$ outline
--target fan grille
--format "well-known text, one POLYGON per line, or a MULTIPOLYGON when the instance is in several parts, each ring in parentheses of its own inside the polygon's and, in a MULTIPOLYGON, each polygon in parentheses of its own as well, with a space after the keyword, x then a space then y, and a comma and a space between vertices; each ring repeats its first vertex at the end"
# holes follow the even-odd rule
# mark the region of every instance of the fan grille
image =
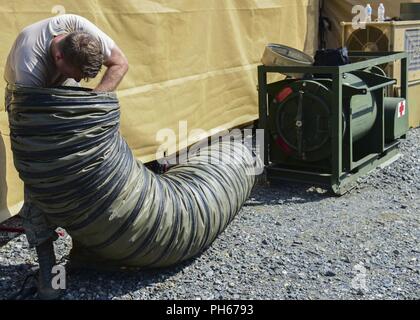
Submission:
MULTIPOLYGON (((359 29, 351 33, 346 42, 346 45, 349 51, 377 52, 386 52, 390 51, 389 29, 385 28, 382 30, 376 27, 372 26, 368 26, 364 29, 359 29)), ((387 75, 390 71, 391 64, 384 64, 379 66, 387 75)), ((351 60, 355 63, 364 59, 359 58, 355 58, 351 60)))

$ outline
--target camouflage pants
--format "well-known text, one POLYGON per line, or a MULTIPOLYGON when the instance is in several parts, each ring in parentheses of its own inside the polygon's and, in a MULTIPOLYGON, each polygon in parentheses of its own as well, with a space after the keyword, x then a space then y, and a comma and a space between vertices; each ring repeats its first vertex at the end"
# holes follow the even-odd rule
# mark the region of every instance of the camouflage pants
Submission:
POLYGON ((23 225, 28 242, 30 247, 34 247, 39 245, 50 238, 54 240, 58 239, 57 238, 57 234, 55 232, 56 227, 50 224, 47 219, 45 214, 35 205, 31 201, 27 191, 25 187, 24 204, 22 208, 19 213, 22 219, 23 225))

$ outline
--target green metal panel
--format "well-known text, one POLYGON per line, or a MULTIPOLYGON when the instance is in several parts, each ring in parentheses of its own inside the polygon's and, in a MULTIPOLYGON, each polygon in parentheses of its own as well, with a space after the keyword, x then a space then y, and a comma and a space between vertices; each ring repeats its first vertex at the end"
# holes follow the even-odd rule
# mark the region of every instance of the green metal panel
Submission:
POLYGON ((364 89, 369 91, 365 94, 360 94, 351 96, 350 101, 350 108, 352 120, 352 134, 353 142, 357 141, 362 137, 367 134, 372 127, 375 121, 377 114, 377 106, 375 98, 373 92, 368 90, 369 89, 365 82, 360 78, 350 73, 346 73, 343 83, 354 87, 360 89, 364 89))

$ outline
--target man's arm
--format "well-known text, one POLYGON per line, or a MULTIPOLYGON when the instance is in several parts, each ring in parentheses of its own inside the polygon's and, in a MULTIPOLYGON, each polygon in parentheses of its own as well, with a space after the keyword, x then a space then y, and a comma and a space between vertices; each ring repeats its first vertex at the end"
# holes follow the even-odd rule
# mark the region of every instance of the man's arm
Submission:
POLYGON ((101 81, 97 87, 93 89, 93 91, 100 92, 110 92, 115 90, 121 81, 128 70, 128 63, 127 59, 122 51, 115 45, 111 52, 111 56, 106 60, 105 59, 104 64, 107 68, 107 69, 101 81))

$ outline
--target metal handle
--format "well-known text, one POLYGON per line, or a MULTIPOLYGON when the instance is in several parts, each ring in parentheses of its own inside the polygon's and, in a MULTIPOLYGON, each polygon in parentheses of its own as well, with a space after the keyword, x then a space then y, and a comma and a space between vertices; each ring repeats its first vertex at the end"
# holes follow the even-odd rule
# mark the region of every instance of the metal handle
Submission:
POLYGON ((297 142, 298 146, 298 153, 300 157, 302 156, 303 142, 303 99, 304 91, 300 90, 299 92, 299 96, 298 107, 295 125, 296 125, 297 142))

